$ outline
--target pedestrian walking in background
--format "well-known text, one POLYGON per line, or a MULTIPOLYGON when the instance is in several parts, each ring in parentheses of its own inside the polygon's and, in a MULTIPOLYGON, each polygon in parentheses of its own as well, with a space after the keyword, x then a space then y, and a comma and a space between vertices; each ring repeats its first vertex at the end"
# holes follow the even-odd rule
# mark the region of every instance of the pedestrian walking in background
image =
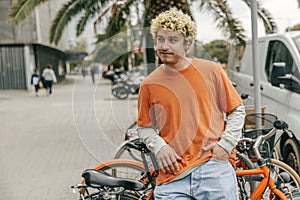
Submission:
POLYGON ((90 71, 93 84, 95 83, 95 75, 99 73, 99 71, 98 66, 94 65, 93 68, 92 66, 90 71))
POLYGON ((43 71, 42 76, 44 80, 44 86, 46 90, 47 95, 51 95, 52 93, 52 89, 53 83, 56 83, 57 81, 55 73, 53 69, 52 65, 48 64, 46 68, 43 71))
POLYGON ((34 72, 31 77, 31 85, 33 85, 35 89, 35 93, 36 97, 38 97, 38 93, 39 89, 40 85, 39 87, 40 77, 38 73, 38 69, 34 69, 34 72))
POLYGON ((85 77, 87 74, 87 70, 83 67, 82 66, 81 70, 83 78, 85 78, 85 77))
POLYGON ((241 135, 245 114, 245 110, 240 97, 232 85, 221 65, 212 61, 186 56, 187 52, 194 41, 196 34, 196 27, 190 16, 177 9, 173 8, 158 15, 151 23, 150 31, 155 42, 156 52, 160 59, 162 64, 142 81, 138 99, 138 119, 137 123, 139 136, 151 151, 155 153, 160 169, 156 182, 154 194, 156 200, 165 199, 182 199, 237 200, 239 195, 234 167, 230 164, 230 158, 234 157, 234 149, 241 135), (224 114, 226 114, 226 127, 224 120, 224 114))

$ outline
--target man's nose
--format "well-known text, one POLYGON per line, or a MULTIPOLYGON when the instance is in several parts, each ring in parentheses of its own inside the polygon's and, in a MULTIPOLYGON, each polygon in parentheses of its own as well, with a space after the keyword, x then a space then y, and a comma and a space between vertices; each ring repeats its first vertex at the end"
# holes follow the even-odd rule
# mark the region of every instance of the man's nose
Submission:
POLYGON ((161 49, 165 49, 163 50, 168 49, 169 49, 169 44, 167 40, 163 42, 161 46, 161 49))

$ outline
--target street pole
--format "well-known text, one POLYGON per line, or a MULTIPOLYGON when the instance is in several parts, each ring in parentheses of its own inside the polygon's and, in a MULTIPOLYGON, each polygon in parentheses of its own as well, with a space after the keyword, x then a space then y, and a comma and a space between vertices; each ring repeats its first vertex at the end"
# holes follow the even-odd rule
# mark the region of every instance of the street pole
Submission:
POLYGON ((127 57, 128 61, 128 71, 132 70, 132 53, 133 49, 132 47, 131 32, 132 31, 131 28, 130 21, 128 21, 127 28, 127 32, 126 30, 127 36, 127 45, 128 59, 127 57))
MULTIPOLYGON (((258 42, 257 25, 257 1, 255 0, 251 0, 251 15, 252 35, 252 50, 253 58, 252 56, 253 62, 253 69, 254 89, 255 113, 261 113, 261 102, 260 83, 260 79, 259 68, 259 64, 258 60, 259 54, 258 42)), ((256 129, 261 127, 261 119, 257 116, 255 121, 256 125, 256 129)))

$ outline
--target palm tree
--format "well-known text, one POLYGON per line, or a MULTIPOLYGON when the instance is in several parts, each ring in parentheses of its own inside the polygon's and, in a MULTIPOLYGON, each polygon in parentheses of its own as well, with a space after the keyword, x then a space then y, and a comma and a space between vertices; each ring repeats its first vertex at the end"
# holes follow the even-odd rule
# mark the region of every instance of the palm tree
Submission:
MULTIPOLYGON (((64 29, 72 19, 80 14, 82 16, 77 25, 76 32, 78 37, 83 32, 89 20, 93 19, 96 15, 98 17, 93 26, 95 26, 103 21, 104 17, 110 16, 108 22, 105 32, 106 33, 98 36, 98 41, 101 41, 123 30, 125 30, 131 15, 131 9, 133 5, 143 4, 144 9, 141 21, 143 27, 149 27, 151 19, 159 13, 172 7, 176 7, 191 15, 190 5, 194 1, 189 2, 186 0, 145 0, 141 1, 135 0, 117 0, 113 2, 110 0, 69 0, 58 12, 52 23, 50 30, 50 42, 57 45, 62 35, 64 29)), ((228 36, 228 40, 237 45, 245 45, 245 39, 244 30, 239 20, 233 17, 229 6, 227 0, 201 0, 199 6, 200 9, 206 9, 214 14, 218 27, 228 36)), ((17 24, 26 18, 33 10, 37 6, 43 3, 47 2, 47 0, 17 0, 11 7, 9 11, 9 17, 11 22, 17 24)), ((271 33, 277 30, 276 24, 268 11, 262 8, 258 5, 258 15, 262 20, 265 27, 266 33, 271 33)), ((155 59, 154 48, 146 48, 147 63, 154 63, 155 59)), ((147 33, 146 40, 146 46, 151 47, 153 42, 151 36, 147 33)), ((250 0, 242 0, 248 5, 250 5, 250 0)), ((300 6, 300 0, 298 0, 300 6)))

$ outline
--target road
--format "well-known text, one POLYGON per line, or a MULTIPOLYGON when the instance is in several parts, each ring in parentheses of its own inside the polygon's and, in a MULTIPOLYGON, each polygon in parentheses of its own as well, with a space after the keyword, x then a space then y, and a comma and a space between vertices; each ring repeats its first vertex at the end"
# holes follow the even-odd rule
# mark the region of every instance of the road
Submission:
POLYGON ((61 83, 54 85, 53 95, 49 97, 45 95, 45 91, 40 91, 39 97, 35 97, 33 91, 0 91, 0 135, 1 139, 0 148, 0 185, 1 199, 12 200, 22 200, 26 199, 35 200, 41 199, 46 200, 77 199, 78 195, 71 192, 70 186, 81 181, 81 172, 87 168, 91 168, 99 163, 112 158, 116 148, 123 140, 125 130, 136 118, 137 97, 133 96, 127 100, 118 100, 111 96, 111 86, 109 80, 98 79, 97 84, 92 84, 91 77, 67 76, 66 80, 61 83))

